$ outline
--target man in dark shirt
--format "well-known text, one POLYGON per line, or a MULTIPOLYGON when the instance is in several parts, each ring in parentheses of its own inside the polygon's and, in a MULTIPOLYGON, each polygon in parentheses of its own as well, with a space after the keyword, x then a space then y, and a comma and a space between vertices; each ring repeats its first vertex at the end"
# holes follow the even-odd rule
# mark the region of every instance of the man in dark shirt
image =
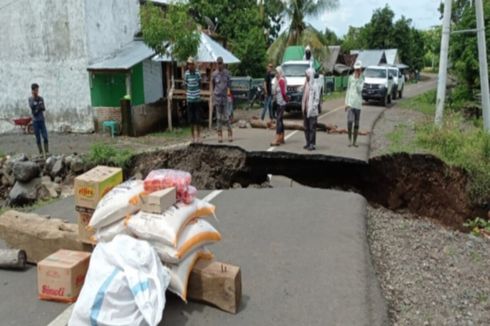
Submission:
POLYGON ((43 98, 39 94, 39 85, 34 82, 31 86, 32 96, 28 99, 29 107, 30 107, 33 119, 33 126, 37 144, 38 148, 40 154, 46 156, 49 152, 48 139, 44 116, 45 106, 43 98), (41 143, 41 136, 44 142, 44 153, 41 143))
POLYGON ((263 121, 268 110, 269 113, 269 117, 271 121, 273 120, 272 103, 272 79, 274 78, 273 67, 271 63, 269 63, 267 69, 266 75, 264 79, 264 96, 265 94, 264 105, 261 114, 261 121, 262 119, 263 121))

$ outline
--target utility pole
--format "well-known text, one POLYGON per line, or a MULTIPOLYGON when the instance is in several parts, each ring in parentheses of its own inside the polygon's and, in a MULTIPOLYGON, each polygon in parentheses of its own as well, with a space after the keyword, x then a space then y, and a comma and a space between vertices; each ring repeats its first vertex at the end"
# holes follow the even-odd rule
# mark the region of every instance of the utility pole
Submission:
POLYGON ((482 102, 482 109, 484 125, 484 130, 490 133, 490 95, 488 73, 487 53, 486 48, 486 42, 484 20, 484 12, 482 2, 482 0, 475 0, 475 7, 477 26, 477 32, 478 48, 480 71, 481 96, 482 102))
POLYGON ((452 6, 452 0, 445 0, 441 43, 440 57, 439 70, 438 81, 437 94, 436 109, 435 122, 436 126, 442 126, 446 92, 447 75, 448 55, 450 33, 450 29, 452 6))

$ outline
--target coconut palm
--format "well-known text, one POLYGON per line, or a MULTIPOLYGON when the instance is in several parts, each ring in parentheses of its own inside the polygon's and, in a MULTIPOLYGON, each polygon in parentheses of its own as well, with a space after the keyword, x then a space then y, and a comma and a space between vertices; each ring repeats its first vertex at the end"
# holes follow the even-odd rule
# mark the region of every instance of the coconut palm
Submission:
POLYGON ((322 14, 325 10, 337 8, 339 0, 288 0, 284 2, 284 12, 290 24, 289 28, 281 35, 277 39, 271 46, 268 51, 269 58, 273 61, 277 63, 282 56, 286 47, 290 45, 310 45, 315 56, 320 59, 324 57, 327 53, 326 46, 326 41, 322 34, 313 27, 305 22, 305 17, 314 17, 322 14))

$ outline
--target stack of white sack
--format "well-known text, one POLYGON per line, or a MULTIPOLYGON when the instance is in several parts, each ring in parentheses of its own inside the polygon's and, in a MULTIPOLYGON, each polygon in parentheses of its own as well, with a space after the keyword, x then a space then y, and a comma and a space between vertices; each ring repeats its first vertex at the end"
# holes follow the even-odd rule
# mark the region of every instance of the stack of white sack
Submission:
POLYGON ((215 206, 202 200, 195 198, 195 188, 190 186, 191 178, 189 173, 176 170, 156 170, 151 172, 144 181, 128 181, 112 189, 100 202, 93 215, 89 225, 95 229, 95 241, 100 242, 110 242, 117 234, 126 234, 149 242, 165 265, 170 269, 171 279, 169 289, 186 301, 188 279, 193 267, 198 259, 212 259, 212 253, 203 247, 221 241, 221 235, 211 223, 203 218, 215 216, 215 206), (169 187, 176 188, 176 196, 174 205, 164 210, 162 214, 149 213, 143 210, 142 196, 164 189, 169 187))

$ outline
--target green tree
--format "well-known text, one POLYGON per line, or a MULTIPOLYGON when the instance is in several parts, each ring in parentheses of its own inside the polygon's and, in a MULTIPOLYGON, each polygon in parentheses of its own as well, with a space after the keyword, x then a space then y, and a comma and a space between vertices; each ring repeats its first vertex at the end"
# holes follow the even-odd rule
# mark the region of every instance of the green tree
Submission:
POLYGON ((255 0, 242 0, 238 1, 224 0, 215 0, 211 2, 206 0, 190 0, 189 4, 192 9, 193 16, 203 25, 209 20, 213 23, 216 33, 224 38, 224 45, 241 60, 240 64, 234 65, 230 68, 233 74, 241 75, 260 76, 263 74, 265 68, 266 54, 266 38, 264 32, 263 18, 261 15, 261 8, 255 0))
MULTIPOLYGON (((450 49, 449 54, 452 65, 451 71, 456 77, 458 81, 456 89, 452 96, 454 101, 465 101, 474 99, 474 93, 479 91, 480 86, 477 38, 475 33, 466 33, 464 34, 452 34, 450 41, 450 49)), ((475 9, 468 1, 459 8, 461 12, 453 28, 455 30, 476 29, 476 24, 475 9)), ((490 26, 490 1, 484 1, 485 25, 486 27, 490 26)), ((487 47, 490 42, 490 34, 486 33, 487 47)))
POLYGON ((197 27, 193 19, 188 14, 188 6, 181 4, 169 5, 165 11, 149 2, 141 7, 140 15, 141 17, 141 28, 144 42, 158 53, 163 54, 170 55, 179 62, 183 62, 190 56, 196 56, 200 40, 200 35, 196 32, 197 27))
POLYGON ((285 14, 291 23, 288 29, 288 45, 296 45, 300 39, 303 32, 307 27, 305 21, 305 17, 315 17, 322 13, 326 10, 335 8, 339 5, 339 0, 289 0, 285 2, 285 14))
POLYGON ((305 22, 305 17, 315 17, 327 10, 336 8, 339 4, 339 0, 288 0, 284 2, 284 14, 289 22, 291 23, 283 34, 279 36, 269 48, 267 53, 270 60, 278 65, 288 45, 309 45, 312 49, 314 57, 321 61, 327 56, 328 52, 326 48, 328 44, 325 36, 310 25, 305 22))
POLYGON ((327 27, 325 30, 324 34, 324 38, 327 44, 330 45, 339 45, 340 43, 340 41, 338 37, 335 32, 331 30, 327 27))
POLYGON ((369 23, 365 27, 365 32, 363 36, 367 37, 366 38, 366 42, 371 49, 384 49, 391 48, 393 44, 393 36, 394 32, 393 19, 395 14, 387 4, 384 8, 375 10, 369 23))
POLYGON ((348 53, 352 50, 369 48, 368 47, 365 36, 366 31, 364 27, 356 27, 350 26, 347 33, 342 40, 341 46, 342 50, 348 53))

